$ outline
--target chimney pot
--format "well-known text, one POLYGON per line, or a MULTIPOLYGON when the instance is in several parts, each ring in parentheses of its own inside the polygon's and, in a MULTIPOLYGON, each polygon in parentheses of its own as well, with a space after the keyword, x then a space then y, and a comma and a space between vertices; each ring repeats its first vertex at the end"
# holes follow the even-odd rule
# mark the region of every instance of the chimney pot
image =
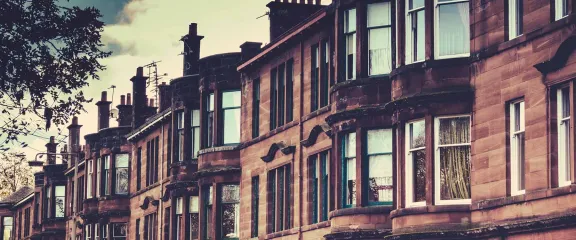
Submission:
POLYGON ((55 141, 55 137, 54 136, 50 136, 50 140, 49 138, 50 143, 54 143, 55 141))
POLYGON ((120 98, 120 105, 125 105, 125 95, 121 95, 120 98))
POLYGON ((78 123, 78 117, 74 116, 72 119, 72 123, 73 125, 77 125, 78 123))
POLYGON ((105 91, 104 90, 101 94, 101 101, 107 101, 107 92, 105 91))
POLYGON ((143 75, 143 67, 138 67, 137 70, 137 75, 138 77, 142 77, 143 75))
POLYGON ((189 35, 193 36, 197 36, 197 23, 191 23, 189 26, 189 35))
POLYGON ((126 100, 127 104, 127 105, 131 105, 131 94, 129 93, 128 92, 126 100))

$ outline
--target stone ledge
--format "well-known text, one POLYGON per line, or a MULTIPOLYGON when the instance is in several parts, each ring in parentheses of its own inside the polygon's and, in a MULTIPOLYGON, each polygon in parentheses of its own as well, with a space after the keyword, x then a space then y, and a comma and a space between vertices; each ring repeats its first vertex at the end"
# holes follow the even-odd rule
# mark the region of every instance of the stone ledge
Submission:
POLYGON ((202 149, 198 151, 198 154, 199 156, 205 154, 216 152, 231 151, 238 150, 240 145, 236 144, 237 145, 221 146, 214 147, 202 149))
POLYGON ((301 227, 301 231, 304 232, 311 231, 328 227, 332 226, 330 221, 323 221, 318 223, 307 225, 301 227))
POLYGON ((427 69, 434 68, 440 68, 444 67, 461 65, 463 66, 469 64, 471 57, 461 57, 459 58, 437 59, 432 59, 420 62, 413 63, 401 66, 392 70, 389 77, 393 78, 401 74, 412 71, 423 71, 427 69))
POLYGON ((329 219, 336 217, 353 215, 364 214, 388 214, 392 211, 393 207, 391 206, 369 206, 365 207, 358 207, 350 208, 338 209, 333 211, 329 213, 329 219))
POLYGON ((286 236, 298 234, 299 231, 298 228, 291 228, 293 229, 289 229, 272 233, 267 234, 265 237, 265 239, 272 239, 286 236))
POLYGON ((331 94, 342 89, 358 86, 368 85, 375 84, 383 84, 381 83, 389 82, 390 78, 390 76, 386 75, 381 75, 377 76, 373 76, 365 78, 358 78, 354 80, 348 80, 336 83, 330 89, 330 94, 331 94))
POLYGON ((571 185, 557 188, 532 191, 522 195, 501 197, 501 198, 490 199, 477 201, 472 203, 471 210, 484 210, 497 208, 509 205, 538 200, 565 195, 573 194, 576 193, 576 183, 571 185))
POLYGON ((212 167, 208 168, 200 169, 196 172, 192 174, 192 179, 196 179, 217 175, 230 174, 242 172, 240 167, 222 166, 215 166, 217 167, 212 167))
POLYGON ((382 239, 387 236, 391 235, 391 230, 389 229, 378 229, 374 230, 360 230, 348 231, 332 233, 324 235, 325 238, 329 240, 333 240, 364 239, 382 239))
POLYGON ((460 212, 470 212, 470 204, 463 204, 461 205, 436 205, 417 207, 405 208, 393 210, 390 214, 391 219, 398 217, 431 213, 437 213, 460 212))

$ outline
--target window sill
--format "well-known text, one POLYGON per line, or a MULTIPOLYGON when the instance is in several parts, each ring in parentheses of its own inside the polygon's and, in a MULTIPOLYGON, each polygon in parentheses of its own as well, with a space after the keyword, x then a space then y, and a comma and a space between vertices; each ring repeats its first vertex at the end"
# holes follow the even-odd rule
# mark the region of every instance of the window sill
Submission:
POLYGON ((459 212, 470 212, 471 208, 470 204, 462 204, 458 205, 433 205, 429 206, 413 207, 393 210, 390 214, 391 219, 398 217, 413 215, 418 215, 422 214, 435 213, 459 212))
POLYGON ((399 75, 406 73, 406 72, 418 70, 423 71, 430 68, 438 68, 454 66, 463 65, 468 65, 470 61, 471 57, 452 57, 454 58, 432 59, 408 64, 400 66, 392 70, 390 74, 390 78, 393 78, 399 75))
MULTIPOLYGON (((132 194, 128 195, 130 196, 130 198, 137 196, 154 188, 160 185, 160 182, 157 182, 151 185, 141 189, 132 194)), ((164 182, 170 179, 164 179, 166 180, 162 182, 164 182)))
POLYGON ((242 143, 236 148, 241 149, 242 149, 250 146, 259 142, 267 139, 275 135, 291 128, 299 124, 298 121, 294 120, 290 122, 273 130, 268 132, 265 134, 261 135, 258 137, 248 141, 242 143))
POLYGON ((216 147, 205 148, 198 151, 198 156, 204 155, 204 154, 216 152, 231 151, 238 150, 240 145, 236 144, 237 145, 216 146, 216 147))
POLYGON ((265 239, 271 239, 278 238, 282 237, 287 236, 298 234, 298 228, 291 228, 293 229, 289 229, 276 232, 270 233, 265 236, 265 239))
POLYGON ((329 219, 342 216, 358 215, 363 214, 388 214, 392 212, 393 207, 391 206, 368 206, 366 207, 355 207, 339 209, 333 211, 329 213, 329 219))
POLYGON ((549 189, 531 191, 521 195, 503 197, 499 198, 483 200, 477 201, 472 203, 471 210, 483 210, 496 208, 504 206, 537 200, 545 199, 560 196, 567 195, 576 193, 576 184, 570 184, 572 185, 549 189))
POLYGON ((329 227, 331 226, 331 222, 328 220, 329 221, 324 221, 308 225, 302 227, 301 230, 303 232, 311 231, 324 228, 329 227))
POLYGON ((355 80, 348 80, 334 84, 330 89, 330 94, 339 90, 351 87, 374 84, 380 84, 384 81, 389 81, 391 75, 389 74, 387 75, 380 75, 372 76, 365 78, 359 78, 355 80))

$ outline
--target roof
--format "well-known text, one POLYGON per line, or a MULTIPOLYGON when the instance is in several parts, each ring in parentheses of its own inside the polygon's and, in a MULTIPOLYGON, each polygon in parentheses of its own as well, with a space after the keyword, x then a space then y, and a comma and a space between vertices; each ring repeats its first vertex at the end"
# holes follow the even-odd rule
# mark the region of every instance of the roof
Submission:
POLYGON ((17 203, 21 201, 27 197, 34 193, 34 189, 30 187, 26 186, 21 188, 7 197, 1 200, 0 203, 1 204, 13 204, 17 203))
POLYGON ((172 108, 168 108, 163 111, 156 114, 146 119, 146 121, 140 126, 131 132, 126 135, 127 140, 130 141, 133 139, 146 132, 147 130, 152 128, 158 123, 170 116, 172 112, 171 109, 172 108))

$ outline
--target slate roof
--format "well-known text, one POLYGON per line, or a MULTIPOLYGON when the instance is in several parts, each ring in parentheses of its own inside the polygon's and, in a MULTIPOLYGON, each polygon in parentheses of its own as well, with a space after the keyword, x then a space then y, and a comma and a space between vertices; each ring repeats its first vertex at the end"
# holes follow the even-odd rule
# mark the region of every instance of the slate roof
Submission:
POLYGON ((21 188, 12 194, 8 196, 0 201, 0 204, 15 204, 21 201, 30 195, 33 194, 34 190, 33 188, 25 186, 21 188))

